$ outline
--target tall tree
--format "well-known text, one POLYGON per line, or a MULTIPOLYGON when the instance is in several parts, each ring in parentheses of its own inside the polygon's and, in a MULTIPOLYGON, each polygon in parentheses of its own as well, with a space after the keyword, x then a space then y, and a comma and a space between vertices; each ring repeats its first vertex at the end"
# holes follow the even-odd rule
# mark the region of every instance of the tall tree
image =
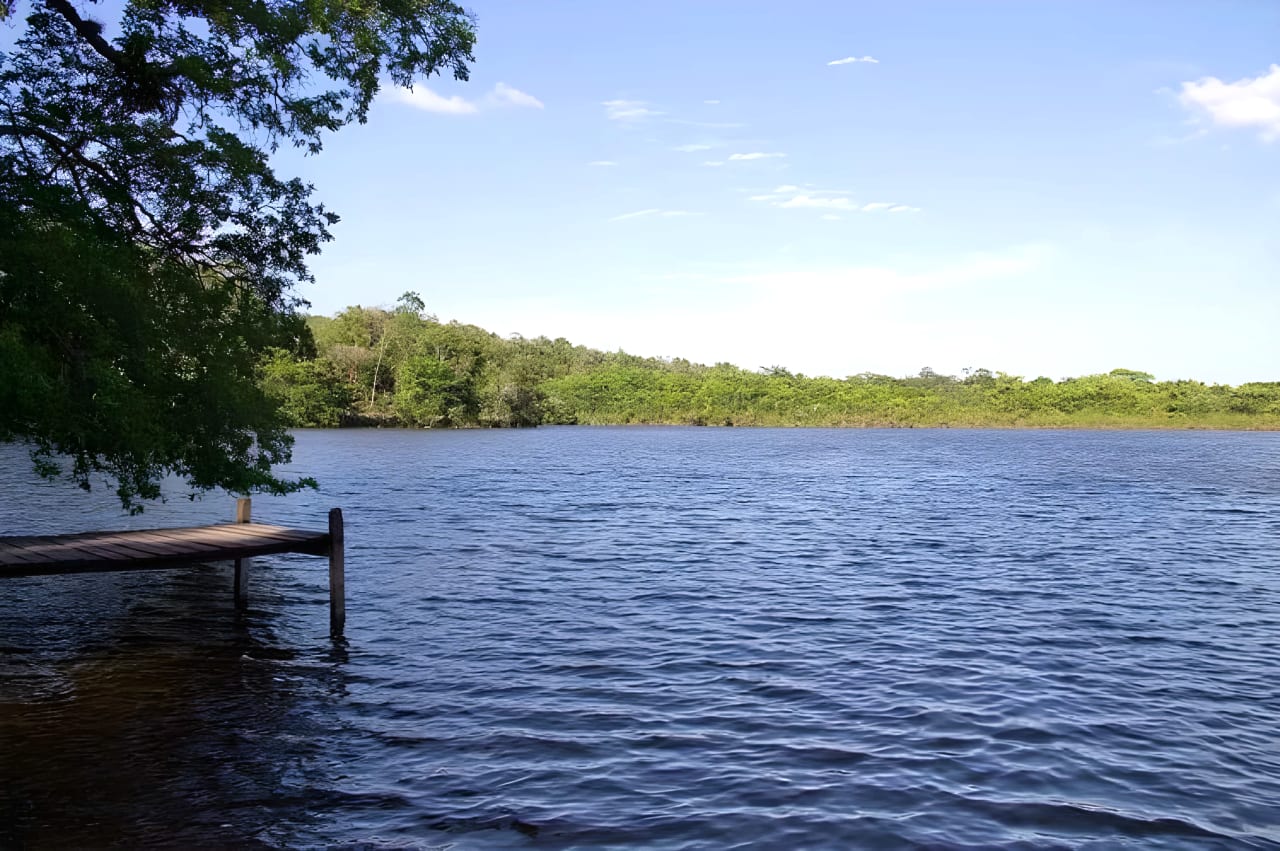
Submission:
POLYGON ((473 19, 456 3, 439 0, 126 0, 116 20, 101 22, 83 0, 0 0, 0 18, 26 14, 13 49, 0 54, 0 440, 29 442, 41 473, 65 473, 86 489, 95 473, 113 478, 126 507, 157 495, 161 476, 176 471, 195 489, 286 492, 307 484, 276 477, 272 466, 287 460, 291 443, 277 409, 255 383, 255 367, 269 348, 305 349, 310 335, 297 315, 296 283, 308 280, 307 258, 319 251, 337 217, 312 199, 312 186, 274 174, 268 158, 283 143, 319 153, 325 133, 364 119, 383 81, 403 86, 441 71, 466 80, 474 37, 473 19))

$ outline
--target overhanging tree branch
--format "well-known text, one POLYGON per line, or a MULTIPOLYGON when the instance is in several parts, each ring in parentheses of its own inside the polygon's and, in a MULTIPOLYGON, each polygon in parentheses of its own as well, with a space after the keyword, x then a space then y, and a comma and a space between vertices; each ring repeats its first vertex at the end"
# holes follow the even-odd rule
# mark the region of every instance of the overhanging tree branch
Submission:
POLYGON ((110 62, 120 71, 129 74, 136 70, 133 63, 102 36, 102 24, 82 18, 72 4, 66 0, 45 0, 45 6, 62 16, 75 30, 97 53, 110 62))
MULTIPOLYGON (((120 13, 118 39, 78 11, 79 0, 32 0, 39 8, 24 21, 13 49, 0 54, 0 348, 0 440, 25 440, 47 451, 41 471, 61 452, 71 479, 84 486, 102 471, 117 479, 125 506, 158 494, 158 478, 171 471, 184 476, 193 489, 286 492, 303 484, 273 476, 271 466, 287 461, 291 441, 276 405, 255 382, 255 369, 269 348, 297 349, 306 339, 292 287, 311 278, 306 263, 327 240, 336 217, 312 199, 310 185, 274 174, 269 153, 283 140, 318 151, 322 133, 363 118, 382 78, 404 83, 445 70, 465 79, 474 34, 470 17, 451 0, 327 0, 323 3, 123 0, 107 13, 120 13), (321 79, 333 90, 315 90, 321 79)), ((0 17, 12 10, 12 0, 0 0, 0 17)))

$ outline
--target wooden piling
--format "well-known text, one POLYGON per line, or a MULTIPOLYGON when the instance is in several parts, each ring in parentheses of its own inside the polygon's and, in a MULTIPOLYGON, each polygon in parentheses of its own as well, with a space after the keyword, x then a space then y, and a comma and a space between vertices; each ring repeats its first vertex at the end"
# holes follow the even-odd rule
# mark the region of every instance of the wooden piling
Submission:
MULTIPOLYGON (((235 608, 240 609, 247 608, 249 558, 237 558, 234 562, 234 590, 235 608)), ((237 499, 235 519, 235 524, 247 524, 251 522, 251 499, 247 497, 237 499)))
POLYGON ((330 595, 330 636, 339 637, 343 635, 345 622, 344 529, 342 512, 340 508, 332 508, 329 513, 329 573, 330 595))

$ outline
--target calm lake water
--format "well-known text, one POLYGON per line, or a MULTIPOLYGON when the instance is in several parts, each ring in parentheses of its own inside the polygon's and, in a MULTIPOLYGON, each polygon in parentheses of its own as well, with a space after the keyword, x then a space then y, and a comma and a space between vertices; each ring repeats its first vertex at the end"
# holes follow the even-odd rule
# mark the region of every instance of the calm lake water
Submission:
MULTIPOLYGON (((250 612, 236 616, 226 564, 165 572, 12 580, 0 584, 0 847, 688 848, 1280 848, 1280 434, 574 428, 495 432, 319 431, 298 434, 295 470, 320 478, 322 492, 254 501, 255 520, 321 528, 330 505, 347 514, 348 644, 328 641, 325 560, 290 556, 256 561, 250 612)), ((228 521, 230 498, 174 499, 139 518, 122 517, 106 488, 89 495, 33 480, 21 450, 0 446, 0 535, 228 521)))

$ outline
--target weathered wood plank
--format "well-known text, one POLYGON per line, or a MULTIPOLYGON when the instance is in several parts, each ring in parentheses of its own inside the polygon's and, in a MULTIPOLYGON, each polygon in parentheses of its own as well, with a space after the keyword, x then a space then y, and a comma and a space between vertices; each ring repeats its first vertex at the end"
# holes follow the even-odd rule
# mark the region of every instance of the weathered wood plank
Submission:
POLYGON ((129 534, 121 534, 117 533, 91 536, 80 536, 80 539, 96 545, 128 549, 142 556, 169 555, 181 552, 181 547, 174 543, 148 535, 135 533, 129 534))
POLYGON ((212 527, 201 529, 167 530, 151 530, 154 535, 182 545, 213 544, 278 541, 283 542, 304 542, 324 533, 310 533, 279 529, 256 530, 251 526, 239 527, 212 527))
POLYGON ((23 538, 8 539, 12 546, 20 550, 31 560, 42 563, 72 559, 96 559, 100 556, 93 552, 89 544, 81 540, 68 540, 55 537, 42 537, 28 536, 23 538))
POLYGON ((325 533, 306 533, 287 535, 269 532, 265 533, 249 532, 239 535, 222 530, 188 530, 175 531, 150 530, 145 537, 138 538, 153 545, 168 547, 175 555, 200 550, 255 545, 265 545, 282 544, 291 546, 304 545, 325 533))
POLYGON ((0 579, 78 573, 168 569, 198 563, 233 561, 235 566, 234 590, 237 609, 245 607, 247 599, 249 558, 289 552, 329 556, 331 634, 336 638, 342 636, 345 620, 343 524, 340 508, 330 512, 328 531, 321 532, 250 523, 250 502, 244 498, 237 503, 236 523, 197 527, 79 533, 60 536, 28 536, 0 537, 0 579))
POLYGON ((63 566, 69 573, 93 570, 128 569, 135 564, 141 569, 163 562, 219 561, 288 552, 327 554, 330 534, 251 524, 238 524, 218 527, 193 527, 178 529, 91 533, 62 536, 29 536, 0 538, 0 575, 21 575, 37 568, 42 573, 53 573, 63 566))
POLYGON ((7 559, 19 562, 29 562, 38 560, 28 554, 21 548, 0 538, 0 563, 7 559))

